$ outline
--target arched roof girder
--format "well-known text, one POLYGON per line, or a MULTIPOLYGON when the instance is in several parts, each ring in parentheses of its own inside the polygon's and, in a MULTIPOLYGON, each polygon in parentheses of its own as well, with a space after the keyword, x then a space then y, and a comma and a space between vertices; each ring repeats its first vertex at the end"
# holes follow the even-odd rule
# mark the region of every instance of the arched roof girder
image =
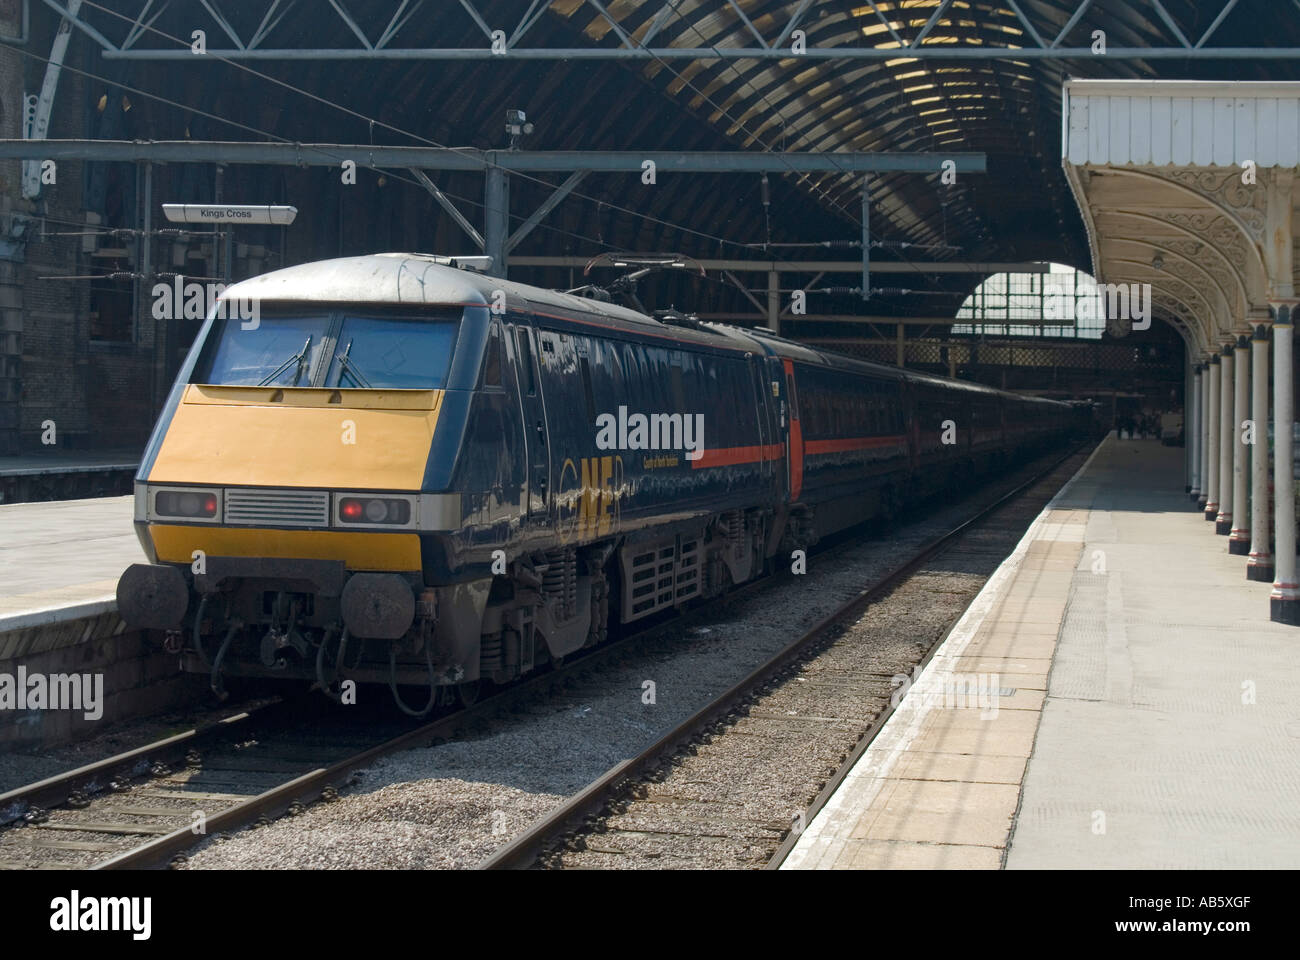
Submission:
MULTIPOLYGON (((1109 174, 1141 180, 1157 190, 1177 194, 1232 224, 1243 239, 1250 254, 1245 272, 1247 297, 1252 303, 1267 303, 1267 269, 1263 251, 1255 240, 1254 234, 1235 209, 1213 199, 1202 192, 1188 187, 1171 179, 1141 170, 1119 167, 1106 168, 1109 174)), ((1234 175, 1240 173, 1233 168, 1234 175)))
POLYGON ((1153 293, 1159 291, 1174 299, 1186 309, 1187 314, 1200 320, 1200 340, 1207 344, 1214 344, 1222 341, 1219 335, 1212 336, 1206 324, 1216 324, 1213 314, 1213 305, 1206 301, 1201 291, 1187 281, 1155 270, 1149 263, 1116 257, 1107 259, 1107 263, 1126 265, 1140 281, 1150 283, 1153 293))
MULTIPOLYGON (((1178 233, 1186 240, 1196 244, 1201 248, 1193 255, 1212 254, 1217 260, 1218 264, 1230 276, 1234 302, 1243 311, 1249 308, 1245 276, 1227 256, 1215 245, 1196 232, 1182 225, 1163 220, 1142 212, 1125 210, 1108 210, 1101 216, 1105 219, 1117 218, 1134 221, 1134 229, 1146 228, 1145 236, 1149 236, 1152 230, 1166 231, 1178 233)), ((1216 282, 1223 289, 1222 281, 1216 278, 1216 282)), ((1185 258, 1189 255, 1182 253, 1185 258)))
MULTIPOLYGON (((1239 303, 1239 291, 1233 289, 1230 295, 1209 272, 1194 260, 1172 247, 1165 246, 1149 239, 1116 235, 1112 237, 1112 244, 1117 247, 1129 245, 1160 254, 1165 260, 1165 268, 1171 267, 1171 262, 1179 264, 1180 268, 1196 273, 1204 285, 1210 288, 1217 303, 1213 304, 1224 316, 1233 317, 1244 313, 1244 303, 1239 303)), ((1147 260, 1154 259, 1148 255, 1147 260)))

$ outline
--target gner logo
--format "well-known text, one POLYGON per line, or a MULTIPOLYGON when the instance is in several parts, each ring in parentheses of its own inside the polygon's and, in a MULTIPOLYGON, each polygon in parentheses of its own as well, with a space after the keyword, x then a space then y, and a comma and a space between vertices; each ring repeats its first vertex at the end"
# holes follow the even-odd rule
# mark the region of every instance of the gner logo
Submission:
POLYGON ((557 502, 558 516, 558 534, 562 543, 569 543, 572 539, 603 536, 619 529, 623 478, 623 462, 620 456, 580 458, 576 466, 572 459, 566 459, 561 472, 557 502))

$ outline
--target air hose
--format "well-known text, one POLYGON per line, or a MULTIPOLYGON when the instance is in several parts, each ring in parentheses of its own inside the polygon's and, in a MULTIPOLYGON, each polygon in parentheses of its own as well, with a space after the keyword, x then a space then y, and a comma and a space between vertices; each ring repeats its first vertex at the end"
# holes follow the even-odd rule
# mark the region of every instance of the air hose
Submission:
POLYGON ((397 650, 394 644, 390 649, 390 673, 389 684, 395 703, 402 712, 413 717, 425 717, 433 708, 437 699, 438 690, 435 680, 435 673, 433 661, 432 645, 426 641, 424 646, 429 679, 429 700, 421 711, 414 711, 406 705, 398 692, 396 678, 396 658, 397 650))

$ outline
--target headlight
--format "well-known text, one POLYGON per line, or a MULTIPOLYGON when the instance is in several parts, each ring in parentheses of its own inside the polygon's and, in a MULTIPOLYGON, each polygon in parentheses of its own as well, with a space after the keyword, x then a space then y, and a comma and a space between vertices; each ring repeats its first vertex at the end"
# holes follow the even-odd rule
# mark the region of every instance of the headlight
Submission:
POLYGON ((155 517, 160 517, 195 520, 212 520, 218 518, 219 500, 216 491, 199 489, 169 489, 163 488, 154 490, 151 515, 155 517))
POLYGON ((407 526, 411 519, 411 504, 407 499, 380 497, 348 496, 339 499, 337 517, 340 524, 379 525, 407 526))

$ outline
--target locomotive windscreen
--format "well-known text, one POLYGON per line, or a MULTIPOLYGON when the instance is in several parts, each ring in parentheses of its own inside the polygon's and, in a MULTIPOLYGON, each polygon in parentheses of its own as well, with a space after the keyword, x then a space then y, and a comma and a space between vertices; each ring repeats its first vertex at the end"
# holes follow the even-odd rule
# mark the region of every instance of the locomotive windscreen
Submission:
POLYGON ((437 389, 443 387, 457 335, 460 311, 448 311, 416 317, 376 312, 339 311, 335 312, 272 313, 249 319, 233 316, 215 319, 193 381, 213 385, 346 388, 437 389))

